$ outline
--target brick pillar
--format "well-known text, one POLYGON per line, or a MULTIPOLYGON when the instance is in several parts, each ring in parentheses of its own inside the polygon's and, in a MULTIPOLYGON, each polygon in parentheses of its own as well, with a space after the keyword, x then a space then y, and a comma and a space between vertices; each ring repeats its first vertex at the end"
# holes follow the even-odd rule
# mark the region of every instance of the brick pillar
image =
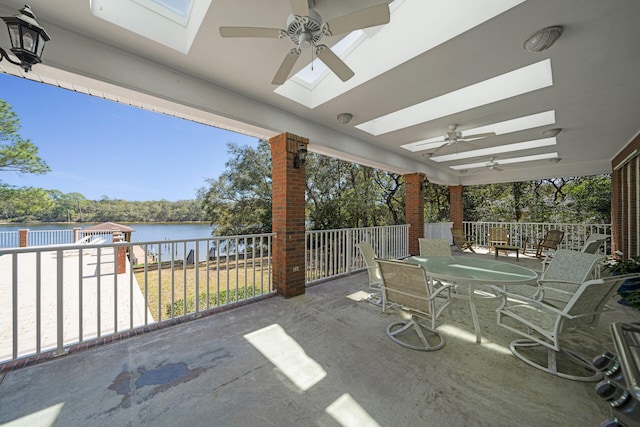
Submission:
MULTIPOLYGON (((126 255, 126 246, 117 246, 115 251, 117 258, 117 269, 116 274, 122 274, 126 273, 126 264, 127 260, 126 255)), ((124 240, 122 234, 119 232, 113 232, 113 243, 122 243, 124 240)))
POLYGON ((294 156, 299 147, 306 149, 309 140, 286 132, 270 139, 272 162, 272 230, 276 235, 273 241, 273 283, 278 295, 288 298, 305 293, 305 196, 306 184, 305 168, 303 164, 299 169, 294 168, 294 156))
POLYGON ((409 243, 408 247, 410 255, 419 255, 419 245, 418 238, 424 237, 424 183, 426 175, 422 173, 406 174, 405 177, 406 194, 405 203, 405 212, 406 222, 410 225, 409 230, 409 243))
POLYGON ((464 211, 463 186, 450 186, 449 191, 450 217, 450 221, 453 222, 453 227, 463 227, 464 211))
POLYGON ((29 230, 27 229, 19 229, 19 246, 22 247, 27 247, 28 245, 28 236, 29 230))

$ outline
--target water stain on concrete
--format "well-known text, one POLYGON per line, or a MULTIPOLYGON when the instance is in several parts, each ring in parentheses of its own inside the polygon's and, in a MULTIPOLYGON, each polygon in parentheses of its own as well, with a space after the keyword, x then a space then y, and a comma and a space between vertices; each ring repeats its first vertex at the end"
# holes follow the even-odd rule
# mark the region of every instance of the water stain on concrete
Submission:
POLYGON ((109 412, 119 408, 128 408, 135 404, 139 404, 152 398, 157 394, 176 386, 190 381, 198 377, 207 369, 216 366, 218 361, 231 357, 230 353, 223 348, 219 348, 208 352, 209 368, 198 368, 190 369, 187 364, 183 362, 162 364, 150 369, 143 366, 133 370, 125 370, 119 373, 107 389, 114 391, 119 396, 123 396, 120 404, 113 408, 109 412))

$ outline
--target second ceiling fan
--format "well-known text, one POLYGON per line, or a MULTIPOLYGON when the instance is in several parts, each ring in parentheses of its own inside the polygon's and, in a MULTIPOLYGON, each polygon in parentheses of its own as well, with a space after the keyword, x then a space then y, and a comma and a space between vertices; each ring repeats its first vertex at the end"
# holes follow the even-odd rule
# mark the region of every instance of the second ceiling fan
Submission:
POLYGON ((443 138, 442 143, 436 150, 429 154, 429 158, 433 156, 439 151, 446 146, 455 145, 459 143, 468 143, 471 141, 485 138, 497 135, 495 132, 491 132, 469 135, 463 135, 462 132, 457 130, 457 124, 449 125, 449 129, 446 133, 443 138))
POLYGON ((313 8, 315 4, 314 0, 289 0, 292 12, 287 19, 286 29, 255 27, 229 26, 221 26, 219 30, 222 37, 288 38, 296 45, 287 54, 273 78, 272 84, 281 85, 285 82, 303 50, 311 47, 313 53, 334 73, 343 81, 350 79, 355 74, 327 45, 317 43, 325 36, 332 36, 348 33, 355 30, 386 24, 390 21, 389 4, 385 3, 356 11, 324 22, 322 18, 313 8))

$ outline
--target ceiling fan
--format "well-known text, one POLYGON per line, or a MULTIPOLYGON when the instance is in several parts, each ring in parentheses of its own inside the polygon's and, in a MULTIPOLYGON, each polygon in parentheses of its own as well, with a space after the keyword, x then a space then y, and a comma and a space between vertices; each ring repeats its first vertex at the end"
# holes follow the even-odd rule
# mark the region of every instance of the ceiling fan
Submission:
MULTIPOLYGON (((495 136, 497 134, 495 132, 491 132, 478 134, 468 135, 463 135, 462 132, 457 130, 458 124, 450 124, 449 127, 449 131, 446 132, 442 141, 443 144, 439 146, 436 150, 431 153, 429 157, 431 157, 444 147, 461 143, 469 143, 469 141, 486 138, 491 136, 495 136)), ((468 144, 472 146, 474 144, 468 144)), ((436 143, 439 141, 435 141, 436 143)))
POLYGON ((315 5, 315 0, 290 0, 292 12, 287 19, 286 29, 254 27, 230 26, 222 26, 218 29, 222 38, 241 37, 272 38, 289 38, 296 46, 288 52, 276 73, 271 84, 282 85, 287 79, 303 49, 312 48, 312 55, 314 54, 334 73, 343 81, 350 79, 355 74, 327 45, 317 43, 325 36, 333 36, 348 33, 355 30, 386 24, 390 21, 389 4, 385 3, 356 11, 324 22, 321 16, 313 9, 315 5))
POLYGON ((499 167, 499 163, 497 162, 495 157, 492 157, 489 162, 485 165, 485 167, 493 171, 501 172, 503 169, 499 167))

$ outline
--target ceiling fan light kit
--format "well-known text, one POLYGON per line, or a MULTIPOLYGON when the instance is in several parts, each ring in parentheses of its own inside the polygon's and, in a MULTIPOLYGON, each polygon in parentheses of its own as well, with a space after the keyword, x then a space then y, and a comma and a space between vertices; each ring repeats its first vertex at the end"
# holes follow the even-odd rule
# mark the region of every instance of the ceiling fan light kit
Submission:
POLYGON ((549 49, 558 39, 561 35, 563 30, 562 26, 551 26, 539 30, 530 36, 524 41, 523 46, 524 49, 529 52, 536 53, 549 49))
POLYGON ((384 3, 343 15, 326 22, 322 18, 313 8, 316 3, 312 0, 289 0, 292 12, 287 19, 287 29, 251 27, 222 26, 218 29, 222 38, 235 37, 287 38, 296 46, 288 52, 272 80, 273 85, 282 85, 288 78, 303 49, 311 48, 313 53, 336 75, 344 82, 353 77, 354 73, 328 46, 319 43, 324 36, 332 36, 349 33, 355 30, 386 24, 390 21, 390 13, 388 3, 384 3))
POLYGON ((352 120, 353 116, 352 114, 348 113, 341 113, 337 115, 337 119, 340 124, 347 124, 352 120))

